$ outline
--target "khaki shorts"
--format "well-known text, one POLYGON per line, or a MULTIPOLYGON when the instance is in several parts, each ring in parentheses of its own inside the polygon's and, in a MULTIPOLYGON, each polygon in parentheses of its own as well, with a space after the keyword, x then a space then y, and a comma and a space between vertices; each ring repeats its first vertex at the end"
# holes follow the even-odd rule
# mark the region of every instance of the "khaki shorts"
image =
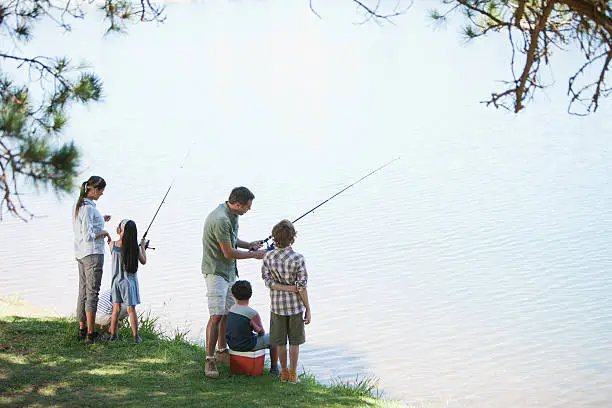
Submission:
POLYGON ((270 313, 270 344, 285 346, 289 338, 289 345, 300 345, 306 342, 303 317, 302 313, 288 316, 278 315, 274 313, 270 313))
POLYGON ((228 282, 222 277, 212 274, 207 274, 205 278, 207 288, 207 292, 206 294, 208 302, 209 315, 227 315, 230 308, 236 303, 231 292, 231 288, 234 282, 228 282))

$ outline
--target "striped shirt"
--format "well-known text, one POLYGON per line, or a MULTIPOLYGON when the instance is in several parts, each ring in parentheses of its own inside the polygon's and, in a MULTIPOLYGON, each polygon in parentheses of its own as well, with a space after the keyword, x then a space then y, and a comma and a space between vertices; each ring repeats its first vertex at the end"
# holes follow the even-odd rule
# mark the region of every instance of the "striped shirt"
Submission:
POLYGON ((262 270, 262 277, 265 283, 266 287, 270 288, 271 306, 271 312, 279 315, 288 316, 298 314, 304 312, 305 306, 299 293, 271 289, 271 284, 276 283, 286 285, 295 285, 299 290, 307 288, 308 276, 303 256, 295 251, 290 247, 284 248, 276 248, 266 253, 263 259, 262 270))
POLYGON ((97 312, 98 314, 102 314, 111 315, 113 310, 113 306, 111 300, 111 292, 110 290, 106 290, 106 291, 100 294, 98 299, 97 312))

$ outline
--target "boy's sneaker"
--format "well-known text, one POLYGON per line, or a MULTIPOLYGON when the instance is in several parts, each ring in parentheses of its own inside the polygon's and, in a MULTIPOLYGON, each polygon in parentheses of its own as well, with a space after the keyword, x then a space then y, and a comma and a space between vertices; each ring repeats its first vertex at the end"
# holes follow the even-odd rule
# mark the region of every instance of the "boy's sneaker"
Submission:
POLYGON ((219 377, 219 373, 217 369, 216 362, 214 358, 207 358, 205 364, 205 375, 206 377, 215 379, 219 377))
POLYGON ((291 384, 297 384, 301 382, 299 378, 297 376, 296 370, 290 370, 292 369, 288 370, 288 375, 287 382, 291 384))
POLYGON ((289 377, 289 370, 286 368, 282 368, 281 370, 280 377, 280 381, 283 382, 287 382, 289 377))
POLYGON ((133 342, 137 344, 142 342, 143 341, 141 337, 138 335, 133 337, 133 342))
POLYGON ((85 341, 84 339, 85 344, 91 344, 104 341, 103 336, 101 335, 97 332, 93 332, 90 334, 86 334, 85 341))
POLYGON ((280 371, 277 365, 270 367, 270 369, 269 374, 274 376, 278 376, 280 373, 280 371))
POLYGON ((86 337, 87 333, 87 329, 85 328, 79 328, 78 332, 78 336, 79 340, 84 340, 86 337))
POLYGON ((111 335, 113 334, 109 335, 108 340, 108 341, 112 342, 116 341, 120 341, 120 339, 118 335, 119 334, 111 335))

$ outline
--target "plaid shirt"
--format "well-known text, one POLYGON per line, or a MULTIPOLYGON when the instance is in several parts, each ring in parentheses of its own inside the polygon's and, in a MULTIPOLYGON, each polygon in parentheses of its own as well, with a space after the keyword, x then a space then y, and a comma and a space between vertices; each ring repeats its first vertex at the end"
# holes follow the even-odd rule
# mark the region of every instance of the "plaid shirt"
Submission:
POLYGON ((263 259, 262 270, 262 277, 265 283, 266 287, 270 288, 271 306, 271 312, 279 315, 288 316, 302 313, 306 309, 299 293, 271 289, 271 284, 276 283, 287 285, 294 285, 299 289, 304 289, 307 287, 308 275, 306 270, 304 257, 300 254, 294 251, 290 246, 286 248, 277 248, 266 253, 263 259))

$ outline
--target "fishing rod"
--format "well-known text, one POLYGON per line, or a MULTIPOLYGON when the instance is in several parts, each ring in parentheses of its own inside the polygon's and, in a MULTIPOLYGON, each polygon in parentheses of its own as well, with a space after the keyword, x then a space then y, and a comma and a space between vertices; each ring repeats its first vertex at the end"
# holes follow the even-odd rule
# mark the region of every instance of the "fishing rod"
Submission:
MULTIPOLYGON (((142 238, 144 241, 152 225, 158 214, 168 195, 180 171, 183 167, 192 149, 190 148, 187 152, 180 166, 170 184, 167 190, 150 223, 142 238)), ((148 246, 148 240, 146 244, 148 248, 148 246)), ((149 248, 150 249, 156 249, 154 248, 149 248)))
MULTIPOLYGON (((402 157, 399 156, 386 163, 374 170, 362 177, 358 180, 347 186, 308 211, 301 215, 291 222, 294 223, 305 217, 307 215, 323 205, 351 187, 357 184, 366 178, 375 173, 381 170, 385 167, 398 160, 402 157)), ((271 235, 262 241, 267 244, 267 242, 272 239, 272 235, 271 235)), ((274 244, 270 245, 267 245, 268 249, 274 249, 274 244)))

